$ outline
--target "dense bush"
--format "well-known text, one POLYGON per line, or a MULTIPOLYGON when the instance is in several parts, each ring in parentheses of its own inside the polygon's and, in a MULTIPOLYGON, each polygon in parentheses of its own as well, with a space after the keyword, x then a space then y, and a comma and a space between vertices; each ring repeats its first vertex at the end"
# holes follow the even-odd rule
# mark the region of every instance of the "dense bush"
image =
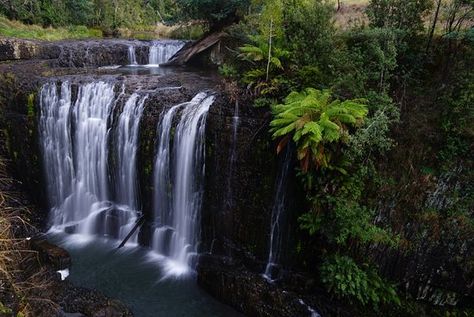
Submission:
POLYGON ((367 9, 367 13, 369 17, 371 25, 374 27, 404 30, 408 33, 412 34, 420 32, 424 30, 424 19, 433 5, 432 0, 371 0, 367 9))
POLYGON ((377 308, 381 304, 392 304, 399 305, 400 301, 393 286, 380 278, 377 273, 369 268, 362 269, 349 257, 336 255, 327 259, 321 267, 322 282, 327 286, 329 290, 333 292, 338 296, 342 298, 346 298, 351 301, 355 298, 364 305, 372 305, 373 308, 377 308))
POLYGON ((226 26, 238 21, 243 12, 248 6, 251 0, 176 0, 180 8, 181 16, 185 18, 203 20, 208 21, 211 31, 219 30, 226 26))
POLYGON ((175 0, 164 0, 160 1, 156 0, 147 1, 135 0, 45 0, 41 1, 27 0, 0 0, 0 13, 11 19, 21 21, 28 24, 36 24, 55 27, 71 25, 83 25, 91 27, 99 27, 105 30, 121 27, 135 27, 143 25, 149 25, 159 21, 172 20, 177 15, 177 8, 175 0))
POLYGON ((240 48, 240 56, 246 62, 225 67, 242 71, 232 71, 234 80, 241 73, 240 79, 248 88, 265 87, 257 92, 256 104, 263 105, 274 104, 271 132, 279 141, 277 151, 290 142, 296 143, 296 154, 301 163, 298 174, 305 190, 310 209, 299 217, 301 229, 327 244, 319 254, 326 260, 320 271, 323 284, 327 286, 329 291, 355 302, 375 305, 399 301, 394 288, 378 276, 376 264, 365 258, 352 258, 352 251, 357 245, 384 244, 392 247, 397 245, 397 238, 388 227, 382 227, 374 224, 376 210, 366 198, 370 188, 381 186, 387 181, 378 176, 374 163, 376 157, 391 148, 392 142, 389 136, 390 128, 398 119, 399 111, 389 95, 398 64, 398 54, 402 44, 400 40, 404 32, 390 28, 356 28, 343 33, 333 25, 334 7, 324 1, 291 1, 260 1, 260 14, 247 18, 246 23, 252 26, 248 32, 248 44, 240 48), (281 51, 287 52, 284 57, 279 56, 281 51), (327 87, 333 91, 333 97, 327 91, 327 87), (360 279, 351 284, 350 278, 360 279), (323 90, 309 89, 305 87, 313 87, 323 90), (269 14, 268 8, 275 8, 269 14), (341 269, 345 275, 341 277, 341 269))

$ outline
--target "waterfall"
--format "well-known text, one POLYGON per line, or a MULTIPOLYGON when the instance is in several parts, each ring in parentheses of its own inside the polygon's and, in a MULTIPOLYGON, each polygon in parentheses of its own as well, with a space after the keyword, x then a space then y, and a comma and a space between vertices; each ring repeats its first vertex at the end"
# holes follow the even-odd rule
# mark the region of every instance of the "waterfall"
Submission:
POLYGON ((172 107, 162 117, 158 126, 159 142, 155 162, 154 182, 155 186, 154 192, 155 200, 154 204, 157 227, 154 232, 153 245, 156 252, 168 256, 169 261, 166 269, 168 274, 179 275, 186 273, 193 264, 192 259, 196 252, 199 233, 200 210, 202 201, 205 164, 204 160, 205 144, 205 128, 206 118, 209 108, 214 101, 215 97, 206 93, 199 93, 189 102, 172 107), (175 130, 173 141, 171 143, 171 136, 172 122, 178 111, 181 111, 181 116, 175 130), (174 163, 170 166, 171 157, 174 163))
POLYGON ((183 42, 175 41, 164 42, 160 41, 154 41, 152 45, 149 50, 149 66, 157 66, 160 64, 166 63, 177 51, 182 48, 184 44, 183 42))
MULTIPOLYGON (((133 93, 126 101, 118 120, 116 138, 117 165, 116 182, 116 191, 115 195, 116 209, 119 210, 118 221, 119 231, 119 237, 122 241, 133 227, 139 208, 137 193, 137 184, 136 161, 138 146, 139 126, 144 107, 145 102, 148 96, 141 97, 138 93, 133 93)), ((137 233, 131 239, 132 243, 137 241, 137 233)))
POLYGON ((301 305, 305 306, 308 311, 310 315, 310 317, 321 317, 321 315, 314 309, 308 305, 301 299, 298 300, 298 301, 301 305))
POLYGON ((171 140, 171 132, 173 120, 176 114, 180 108, 187 104, 179 104, 168 110, 162 117, 157 129, 158 138, 159 142, 155 159, 154 170, 154 186, 153 205, 156 223, 159 227, 155 231, 152 244, 154 250, 161 254, 166 254, 170 253, 166 249, 169 240, 168 237, 172 232, 172 219, 171 191, 170 160, 171 148, 170 144, 171 140))
POLYGON ((283 232, 282 226, 286 223, 286 199, 287 181, 289 174, 291 163, 291 147, 288 145, 286 149, 284 158, 283 159, 283 165, 280 169, 277 177, 277 181, 274 202, 272 210, 271 222, 270 241, 269 253, 266 268, 263 276, 270 281, 275 279, 275 268, 277 270, 282 248, 283 232))
POLYGON ((108 186, 107 163, 108 154, 107 147, 108 121, 114 101, 114 85, 103 82, 97 82, 81 85, 78 90, 77 99, 73 107, 71 97, 71 85, 65 81, 61 86, 60 96, 58 95, 56 84, 52 83, 44 85, 41 92, 40 105, 41 109, 40 124, 40 129, 49 201, 51 205, 53 228, 87 234, 101 232, 103 228, 98 220, 102 211, 110 209, 108 186))
POLYGON ((128 53, 129 65, 132 66, 137 66, 138 64, 136 58, 135 47, 131 45, 129 46, 128 47, 128 53))
MULTIPOLYGON (((71 84, 65 80, 59 89, 55 83, 44 84, 40 96, 40 118, 39 125, 49 205, 51 209, 51 230, 82 234, 87 236, 100 235, 116 238, 124 238, 136 220, 139 208, 137 193, 136 157, 137 153, 139 125, 147 95, 143 97, 135 93, 128 97, 117 120, 116 131, 111 130, 112 115, 116 100, 113 84, 100 81, 78 85, 77 98, 73 105, 71 94, 71 84), (111 201, 108 167, 109 152, 108 143, 110 134, 115 135, 114 150, 116 157, 115 201, 111 201)), ((136 242, 136 235, 131 239, 136 242)))
POLYGON ((69 82, 63 82, 59 94, 55 83, 49 83, 44 85, 41 91, 40 96, 41 113, 39 122, 40 134, 43 158, 45 168, 44 173, 46 181, 48 196, 48 202, 52 209, 53 219, 56 219, 55 223, 62 222, 62 219, 57 219, 62 216, 59 209, 66 198, 70 196, 74 186, 73 182, 74 174, 70 111, 71 109, 71 88, 69 82))
POLYGON ((233 176, 235 162, 236 162, 237 139, 237 135, 239 124, 239 104, 236 100, 234 108, 234 115, 232 118, 232 142, 230 159, 229 166, 229 176, 227 180, 227 185, 226 196, 227 204, 232 208, 233 198, 231 184, 233 176))

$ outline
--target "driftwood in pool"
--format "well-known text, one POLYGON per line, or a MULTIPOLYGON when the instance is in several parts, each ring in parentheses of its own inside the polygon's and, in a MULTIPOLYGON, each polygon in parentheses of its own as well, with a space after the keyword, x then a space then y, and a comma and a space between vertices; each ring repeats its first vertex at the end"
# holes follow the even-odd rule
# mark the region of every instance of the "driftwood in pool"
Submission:
POLYGON ((140 226, 141 226, 145 219, 145 218, 143 215, 137 219, 133 228, 132 229, 121 243, 118 247, 118 249, 122 248, 130 238, 140 226))
POLYGON ((218 33, 213 33, 195 42, 190 42, 181 49, 166 63, 159 65, 162 66, 181 66, 186 64, 194 57, 210 48, 220 41, 220 40, 228 35, 224 32, 220 32, 218 33))

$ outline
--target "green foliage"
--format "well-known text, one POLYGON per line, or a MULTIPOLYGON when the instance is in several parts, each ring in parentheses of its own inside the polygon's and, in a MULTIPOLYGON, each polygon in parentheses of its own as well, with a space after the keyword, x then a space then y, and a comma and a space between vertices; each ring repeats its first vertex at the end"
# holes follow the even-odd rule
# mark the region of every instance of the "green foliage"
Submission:
POLYGON ((5 306, 4 305, 1 301, 0 304, 0 313, 3 314, 12 314, 12 310, 9 308, 5 306))
POLYGON ((291 52, 292 59, 295 64, 303 66, 316 66, 326 72, 330 72, 331 68, 337 61, 337 45, 334 35, 336 32, 333 20, 334 8, 332 3, 323 1, 312 1, 298 0, 296 5, 285 6, 284 19, 286 45, 291 52))
POLYGON ((102 33, 100 30, 87 28, 83 26, 71 26, 67 28, 45 28, 35 25, 28 25, 15 21, 11 21, 1 16, 0 17, 0 35, 10 37, 23 38, 30 39, 51 40, 76 39, 95 38, 102 37, 102 33))
POLYGON ((238 73, 237 69, 233 66, 228 64, 221 64, 223 65, 219 66, 218 70, 221 75, 227 78, 233 78, 237 77, 238 73))
POLYGON ((121 27, 137 28, 144 25, 149 25, 158 22, 164 22, 164 19, 171 19, 177 15, 177 8, 175 0, 151 0, 147 1, 137 0, 44 0, 40 1, 32 0, 0 0, 0 13, 13 20, 17 20, 27 24, 35 24, 45 26, 61 27, 73 25, 74 26, 84 25, 88 27, 97 27, 107 31, 121 27))
POLYGON ((28 95, 27 104, 27 116, 30 118, 34 118, 35 114, 34 101, 35 103, 35 95, 36 94, 32 93, 28 95))
POLYGON ((370 29, 357 29, 349 31, 344 35, 346 48, 344 63, 338 70, 337 82, 335 84, 338 88, 346 93, 367 95, 371 90, 381 94, 388 91, 390 81, 397 66, 397 33, 390 29, 385 29, 374 28, 370 29))
POLYGON ((226 26, 233 22, 235 22, 239 19, 241 12, 245 10, 249 4, 249 0, 177 0, 177 3, 180 8, 181 13, 184 18, 203 20, 208 21, 211 30, 216 30, 220 29, 224 26, 226 26))
POLYGON ((382 187, 385 181, 378 177, 372 165, 360 166, 356 169, 352 168, 351 173, 347 173, 340 176, 321 172, 318 178, 310 173, 300 175, 305 184, 313 210, 299 217, 300 227, 313 235, 317 233, 323 236, 331 245, 335 245, 339 249, 344 249, 353 241, 367 246, 371 243, 380 243, 390 246, 396 246, 398 239, 388 230, 374 224, 373 220, 376 215, 376 209, 368 206, 364 201, 367 189, 367 180, 371 179, 377 187, 382 187), (333 190, 328 190, 329 186, 333 190))
POLYGON ((382 304, 400 305, 400 300, 397 295, 394 286, 380 278, 376 271, 372 269, 366 264, 361 269, 352 258, 346 256, 334 255, 327 259, 321 266, 321 271, 322 281, 328 289, 339 297, 348 300, 352 302, 357 301, 363 305, 370 305, 375 308, 382 304))
POLYGON ((364 120, 364 124, 353 134, 349 141, 348 147, 346 154, 349 159, 355 162, 363 160, 367 161, 373 155, 378 155, 387 152, 394 144, 390 136, 390 130, 394 123, 399 121, 400 112, 399 108, 395 105, 391 98, 384 93, 379 94, 372 92, 368 94, 368 106, 372 113, 364 120))
POLYGON ((444 145, 438 156, 440 160, 449 164, 459 158, 464 158, 471 153, 472 147, 474 140, 474 129, 472 123, 474 119, 474 76, 471 70, 465 69, 456 74, 457 78, 453 84, 442 96, 439 101, 444 105, 442 127, 444 135, 444 145))
POLYGON ((278 147, 278 153, 288 143, 290 135, 297 146, 297 156, 301 163, 301 167, 304 172, 308 171, 312 164, 319 168, 326 168, 330 167, 331 158, 333 154, 327 148, 327 144, 338 142, 347 143, 349 136, 349 128, 360 126, 368 112, 363 100, 359 99, 342 101, 331 98, 331 93, 327 90, 321 91, 312 88, 308 88, 301 92, 292 92, 285 98, 284 103, 273 107, 274 118, 270 124, 273 138, 282 138, 278 147))
POLYGON ((274 45, 270 47, 268 39, 260 35, 250 36, 250 38, 254 44, 246 44, 239 48, 240 52, 239 57, 244 61, 251 63, 255 67, 244 75, 244 83, 254 83, 259 81, 265 79, 267 65, 270 65, 269 72, 274 73, 283 70, 283 60, 288 57, 288 52, 274 45))
POLYGON ((414 34, 422 32, 424 29, 424 18, 433 5, 432 0, 371 0, 366 11, 370 21, 371 26, 379 28, 386 28, 403 30, 409 34, 414 34))

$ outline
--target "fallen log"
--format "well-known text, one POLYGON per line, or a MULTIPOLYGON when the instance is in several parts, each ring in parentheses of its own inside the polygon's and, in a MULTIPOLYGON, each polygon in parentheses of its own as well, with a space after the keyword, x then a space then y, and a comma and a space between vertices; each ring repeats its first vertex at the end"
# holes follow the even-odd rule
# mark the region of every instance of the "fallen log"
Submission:
POLYGON ((166 63, 159 65, 162 66, 181 66, 188 63, 192 58, 201 53, 212 47, 222 39, 228 35, 224 32, 220 32, 218 33, 213 33, 195 42, 193 42, 188 45, 186 45, 181 49, 166 63))
POLYGON ((137 219, 135 224, 133 228, 132 229, 121 243, 117 248, 118 249, 122 248, 130 238, 141 225, 144 222, 145 218, 143 215, 141 217, 137 219))

